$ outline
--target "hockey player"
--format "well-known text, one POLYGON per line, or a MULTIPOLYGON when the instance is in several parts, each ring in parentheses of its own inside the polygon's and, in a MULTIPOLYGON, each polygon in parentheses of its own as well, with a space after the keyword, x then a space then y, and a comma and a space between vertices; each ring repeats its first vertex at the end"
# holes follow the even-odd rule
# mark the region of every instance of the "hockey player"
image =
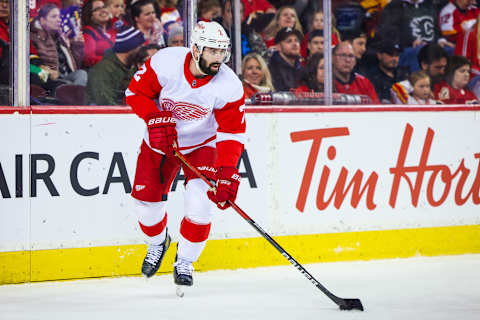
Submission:
POLYGON ((174 280, 177 285, 189 286, 193 284, 193 263, 198 259, 205 246, 211 226, 211 218, 216 204, 221 210, 228 207, 228 200, 235 201, 240 179, 236 166, 243 150, 245 130, 244 105, 244 92, 241 82, 235 74, 224 62, 228 62, 230 41, 224 29, 217 22, 198 22, 192 33, 190 50, 183 47, 174 47, 162 49, 146 62, 134 76, 126 92, 126 100, 136 114, 146 122, 147 128, 138 158, 132 197, 134 201, 140 227, 146 237, 148 250, 142 266, 142 274, 147 277, 153 276, 159 268, 171 239, 167 231, 167 220, 166 203, 171 184, 181 164, 174 154, 174 144, 200 172, 216 182, 216 190, 208 190, 207 184, 197 177, 188 168, 184 168, 186 179, 184 206, 184 216, 180 226, 179 239, 174 267, 174 280))

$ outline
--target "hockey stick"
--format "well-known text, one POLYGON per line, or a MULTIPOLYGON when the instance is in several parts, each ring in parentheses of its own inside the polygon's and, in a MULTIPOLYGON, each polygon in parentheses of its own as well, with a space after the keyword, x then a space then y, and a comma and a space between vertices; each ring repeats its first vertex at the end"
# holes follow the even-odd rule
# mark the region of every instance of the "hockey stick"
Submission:
MULTIPOLYGON (((251 218, 240 208, 232 201, 228 201, 232 208, 258 232, 272 245, 297 269, 309 280, 328 297, 339 306, 340 310, 350 310, 354 309, 363 311, 364 309, 360 299, 347 299, 338 297, 332 293, 312 276, 309 272, 288 253, 268 234, 251 218)), ((193 171, 195 175, 202 179, 211 188, 215 188, 214 184, 203 175, 197 168, 190 164, 186 158, 175 147, 175 154, 189 169, 193 171)))

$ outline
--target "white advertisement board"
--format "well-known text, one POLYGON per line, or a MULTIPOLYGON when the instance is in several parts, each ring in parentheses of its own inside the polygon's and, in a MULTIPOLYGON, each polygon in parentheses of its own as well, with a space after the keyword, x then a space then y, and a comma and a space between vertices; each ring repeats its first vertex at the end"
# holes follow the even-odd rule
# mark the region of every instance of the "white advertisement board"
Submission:
MULTIPOLYGON (((480 224, 480 120, 477 112, 360 112, 314 113, 247 113, 247 143, 240 164, 243 179, 236 203, 271 235, 310 234, 442 226, 480 224)), ((144 131, 144 123, 132 114, 36 114, 32 115, 0 115, 2 151, 0 157, 0 251, 36 250, 144 243, 133 212, 130 193, 134 178, 137 153, 144 131)), ((230 208, 227 212, 217 212, 212 227, 211 239, 254 237, 259 235, 230 208)), ((183 180, 176 180, 169 196, 169 229, 176 238, 179 222, 183 216, 183 180)))
POLYGON ((29 166, 30 140, 31 134, 29 116, 21 114, 12 114, 8 115, 0 115, 0 229, 0 251, 17 250, 28 250, 30 241, 30 208, 29 185, 29 166))

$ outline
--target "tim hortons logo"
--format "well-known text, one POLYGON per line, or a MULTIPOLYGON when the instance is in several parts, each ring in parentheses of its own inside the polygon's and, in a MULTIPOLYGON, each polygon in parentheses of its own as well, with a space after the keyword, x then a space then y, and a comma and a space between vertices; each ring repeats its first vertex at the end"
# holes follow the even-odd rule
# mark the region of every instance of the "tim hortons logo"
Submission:
POLYGON ((177 102, 167 98, 162 98, 161 103, 163 110, 171 111, 175 118, 181 120, 188 120, 193 121, 202 119, 206 117, 209 113, 210 109, 186 102, 177 102))
MULTIPOLYGON (((425 196, 427 203, 434 207, 442 205, 453 191, 453 199, 456 205, 460 206, 465 204, 470 198, 474 205, 480 205, 480 153, 473 153, 474 159, 479 159, 476 173, 470 176, 471 170, 465 166, 465 159, 461 159, 455 171, 445 164, 427 164, 434 137, 434 130, 428 129, 425 138, 422 151, 416 165, 406 165, 406 160, 412 138, 413 128, 409 123, 405 128, 397 159, 396 165, 388 170, 393 176, 389 199, 389 205, 394 209, 397 203, 397 198, 402 182, 403 187, 407 186, 412 206, 417 207, 421 196, 425 196), (473 182, 468 186, 467 180, 471 182, 474 175, 473 182), (426 191, 424 187, 426 183, 426 191)), ((331 171, 328 166, 323 165, 317 192, 316 205, 319 210, 325 210, 333 200, 333 205, 337 210, 341 207, 350 191, 351 195, 350 203, 353 208, 357 207, 364 196, 368 210, 374 210, 377 205, 374 198, 379 174, 373 170, 368 176, 358 168, 348 182, 349 169, 342 167, 335 183, 333 190, 327 195, 326 187, 329 180, 331 171)), ((311 147, 297 199, 296 206, 300 213, 304 211, 320 147, 323 140, 332 137, 349 136, 349 131, 347 127, 332 128, 292 132, 291 137, 292 142, 312 140, 311 147)), ((335 146, 330 146, 327 151, 328 160, 334 160, 336 156, 336 150, 335 146)))

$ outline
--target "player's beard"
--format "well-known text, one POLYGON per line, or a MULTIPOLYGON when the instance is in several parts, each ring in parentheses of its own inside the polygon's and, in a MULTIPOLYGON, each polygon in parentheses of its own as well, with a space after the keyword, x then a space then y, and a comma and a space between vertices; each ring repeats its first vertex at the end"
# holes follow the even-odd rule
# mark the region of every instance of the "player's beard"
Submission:
POLYGON ((212 69, 212 65, 218 64, 219 65, 218 63, 211 63, 211 64, 207 66, 207 64, 206 60, 201 57, 200 56, 199 66, 202 72, 208 75, 214 76, 218 73, 219 69, 219 68, 216 70, 212 69))

